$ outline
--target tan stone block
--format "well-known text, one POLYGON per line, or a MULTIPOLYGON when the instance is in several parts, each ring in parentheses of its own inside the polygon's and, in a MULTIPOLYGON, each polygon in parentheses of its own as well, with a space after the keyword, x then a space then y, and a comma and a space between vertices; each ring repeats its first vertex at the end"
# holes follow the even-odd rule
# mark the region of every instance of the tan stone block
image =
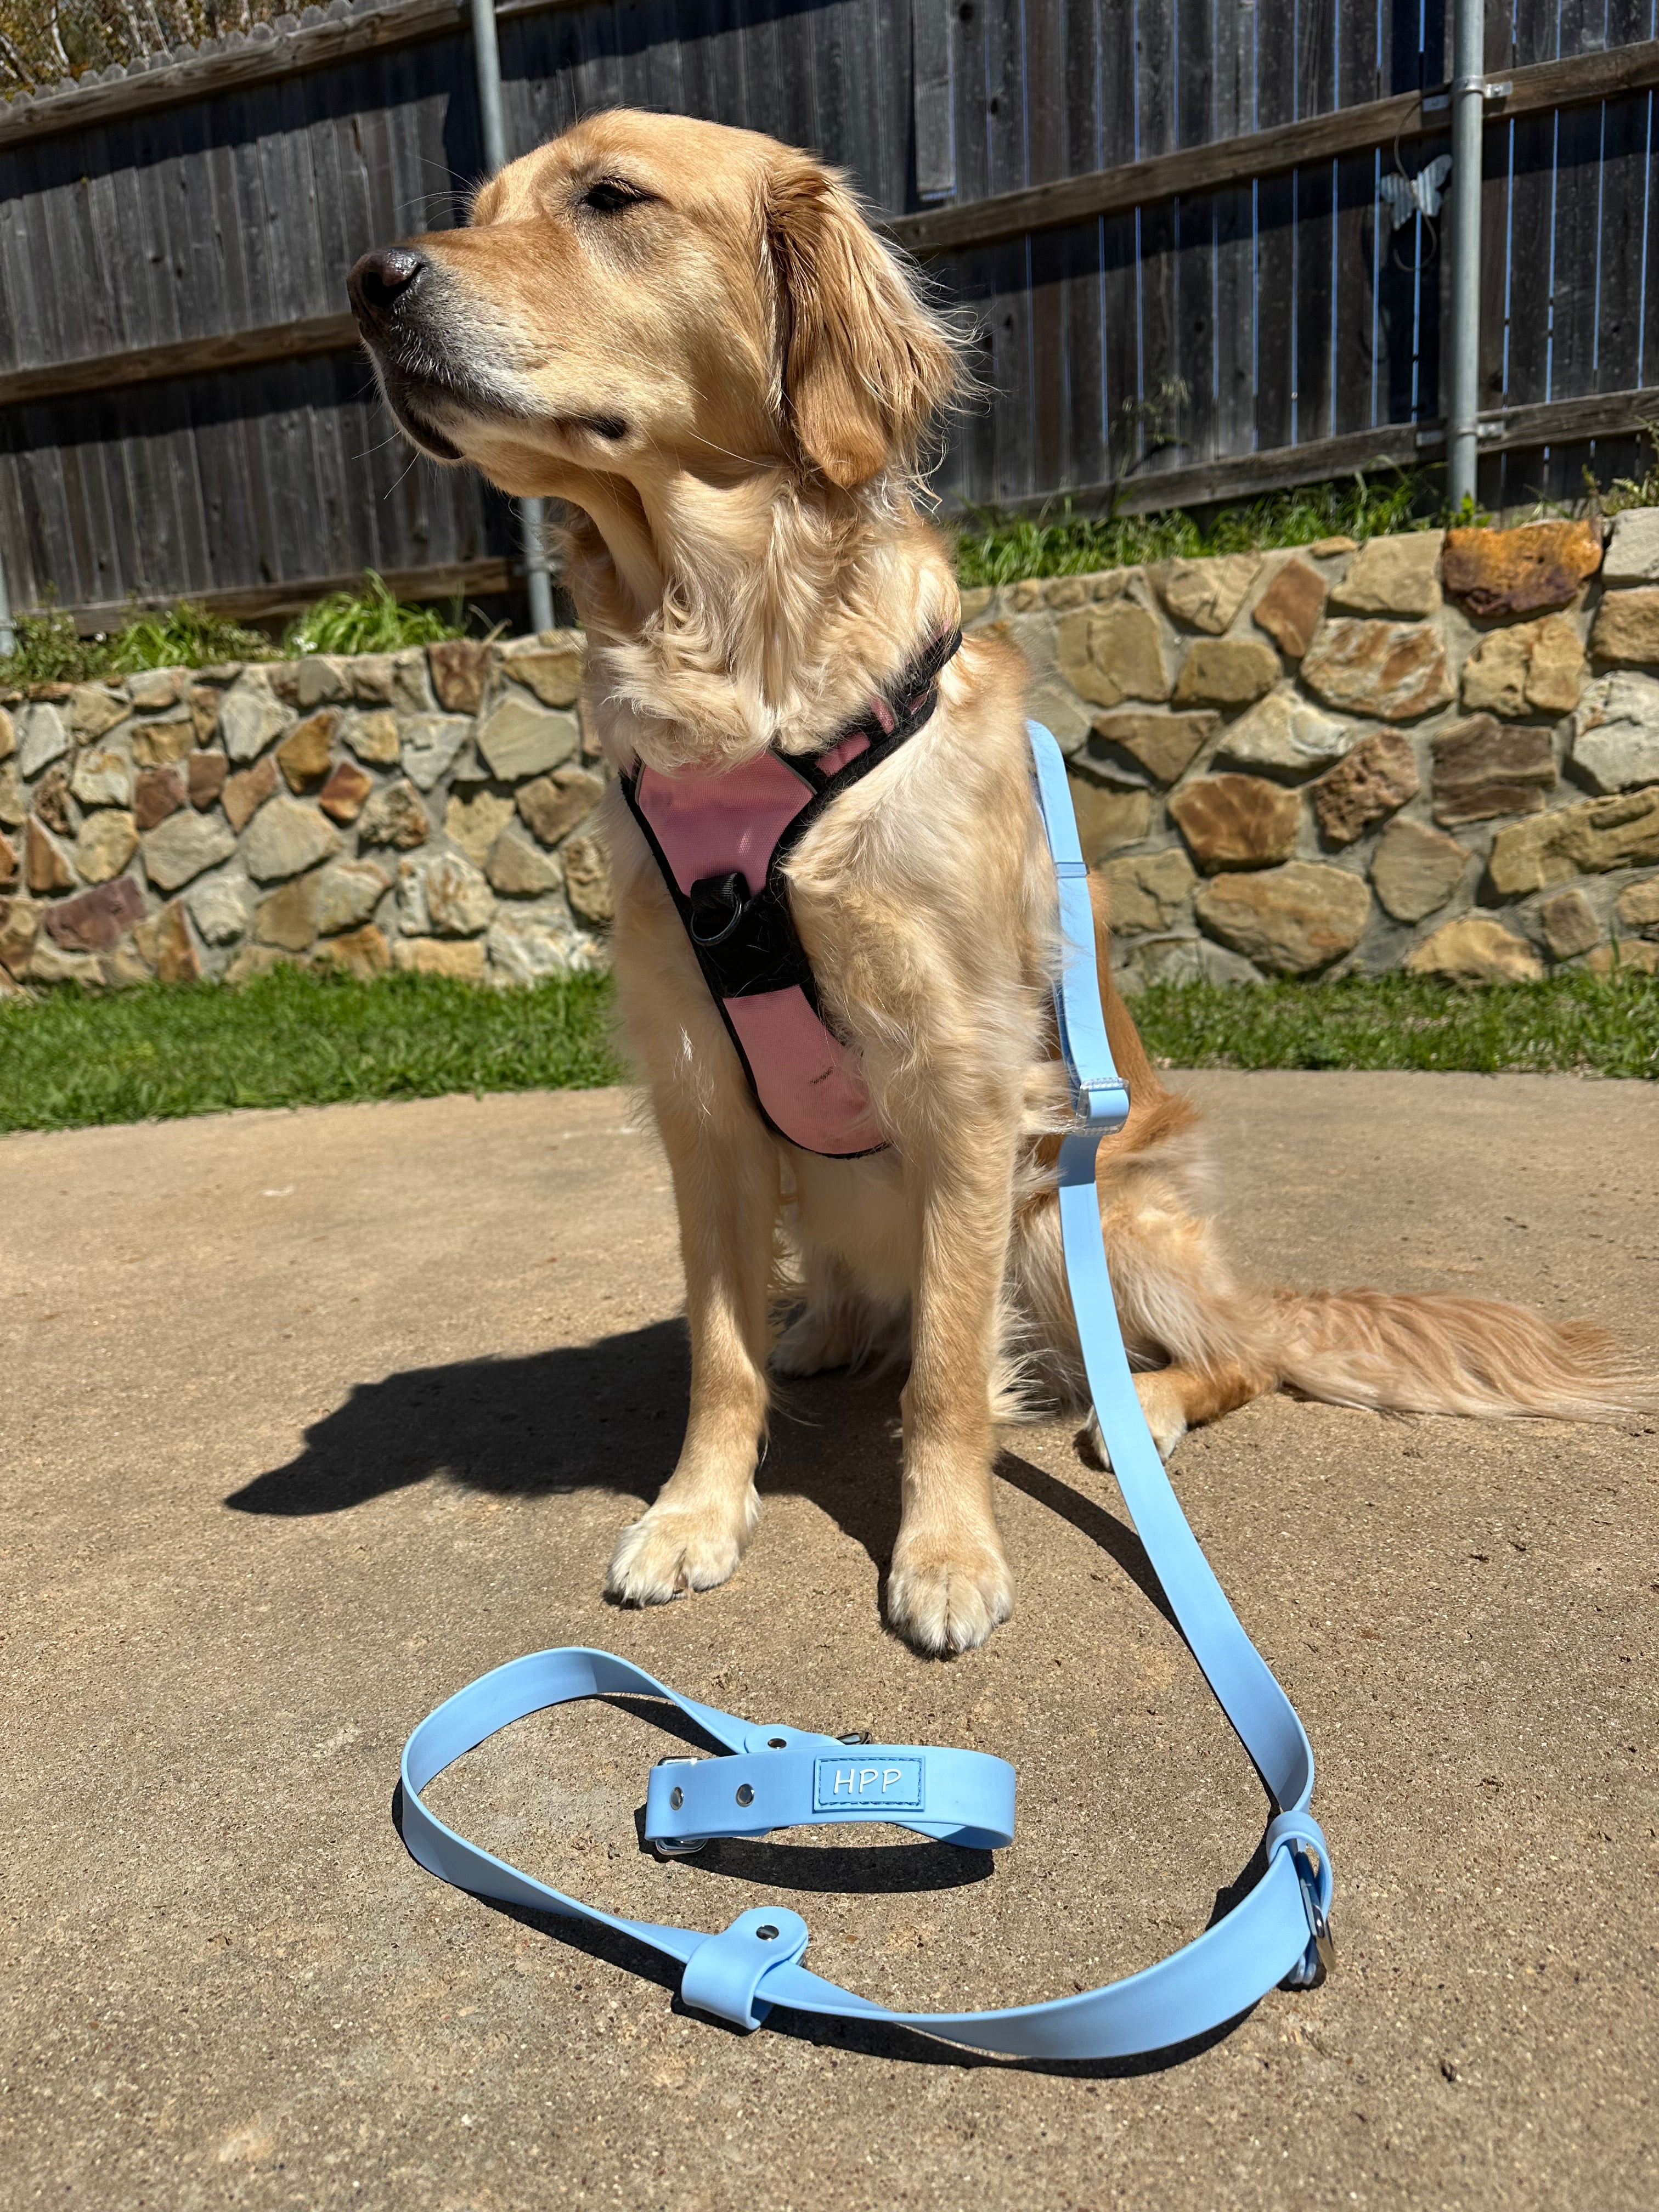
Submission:
POLYGON ((293 968, 301 964, 298 956, 276 948, 248 944, 239 950, 225 969, 222 981, 227 984, 237 986, 283 967, 293 968))
POLYGON ((1638 880, 1626 885, 1619 895, 1615 909, 1617 920, 1625 929, 1643 932, 1659 931, 1659 875, 1638 880))
POLYGON ((1086 604, 1090 598, 1088 585, 1079 574, 1045 580, 1042 602, 1045 607, 1054 611, 1066 611, 1086 604))
POLYGON ((1459 724, 1431 741, 1433 811, 1437 821, 1449 825, 1540 811, 1557 779, 1553 748, 1549 732, 1534 727, 1506 727, 1483 714, 1459 724))
POLYGON ((1392 623, 1354 617, 1333 617, 1323 623, 1302 662, 1302 680, 1328 704, 1354 714, 1395 722, 1414 719, 1450 702, 1453 693, 1439 628, 1433 623, 1392 623))
POLYGON ((134 726, 131 743, 133 759, 139 768, 160 769, 185 758, 196 743, 194 724, 186 712, 173 718, 142 722, 134 726))
POLYGON ((1370 872, 1373 887, 1385 910, 1396 921, 1413 924, 1446 903, 1461 884, 1473 855, 1455 839, 1420 823, 1399 818, 1389 823, 1380 839, 1370 872))
POLYGON ((1145 789, 1121 790, 1104 787, 1079 775, 1070 777, 1070 787, 1084 859, 1092 866, 1109 854, 1144 839, 1150 827, 1152 799, 1145 789))
POLYGON ((187 701, 197 746, 205 746, 210 743, 216 728, 223 693, 222 687, 199 683, 190 689, 187 701))
POLYGON ((1488 865, 1492 881, 1500 897, 1513 897, 1566 882, 1579 872, 1593 873, 1659 861, 1659 787, 1580 802, 1499 830, 1494 841, 1488 865))
POLYGON ((229 776, 223 785, 222 805, 233 830, 239 835, 256 811, 274 793, 277 779, 275 761, 268 756, 249 769, 229 776))
POLYGON ((350 696, 350 661, 347 656, 310 655, 301 658, 294 670, 294 703, 307 712, 323 705, 342 702, 350 696))
POLYGON ((1468 982, 1512 982, 1538 980, 1543 974, 1542 963, 1530 945, 1490 916, 1467 915, 1444 924, 1408 954, 1403 964, 1408 972, 1441 976, 1448 980, 1468 982))
POLYGON ((575 717, 568 713, 550 711, 520 696, 508 696, 494 708, 478 731, 477 745, 492 774, 506 782, 537 776, 570 759, 578 750, 580 732, 575 717))
POLYGON ((1346 535, 1333 535, 1311 542, 1306 550, 1315 557, 1329 558, 1352 553, 1358 550, 1358 541, 1346 535))
POLYGON ((24 974, 38 934, 45 908, 25 896, 0 897, 0 967, 15 978, 24 974))
POLYGON ((76 684, 70 696, 70 725, 78 740, 83 744, 94 742, 126 718, 131 710, 125 692, 103 682, 76 684))
POLYGON ((1165 659, 1162 627, 1154 613, 1132 602, 1120 599, 1103 605, 1094 605, 1061 617, 1055 641, 1061 671, 1078 694, 1096 705, 1115 706, 1127 698, 1164 700, 1170 695, 1170 680, 1165 659))
POLYGON ((254 940, 297 952, 306 950, 319 934, 319 879, 314 873, 289 882, 262 901, 255 912, 253 931, 254 940))
POLYGON ((91 957, 63 952, 50 939, 38 938, 24 973, 28 981, 48 985, 74 982, 87 989, 97 989, 103 982, 99 962, 91 957))
POLYGON ((118 751, 88 749, 78 755, 70 784, 70 793, 83 808, 131 805, 133 793, 133 770, 125 756, 118 751))
POLYGON ((11 714, 4 708, 0 706, 0 763, 9 761, 16 750, 16 738, 15 724, 11 714))
POLYGON ((340 732, 346 745, 367 765, 383 767, 395 765, 400 758, 400 734, 396 714, 388 710, 354 714, 346 719, 340 732))
POLYGON ((584 641, 580 632, 547 633, 548 641, 538 639, 532 644, 511 647, 501 655, 501 672, 514 683, 525 684, 546 708, 568 708, 577 703, 583 669, 584 641))
POLYGON ((563 878, 558 860, 543 850, 517 823, 508 822, 489 850, 486 872, 492 890, 503 896, 515 897, 538 896, 558 890, 563 878))
POLYGON ((468 797, 453 792, 445 808, 444 834, 477 865, 483 866, 515 809, 513 797, 484 787, 468 797))
POLYGON ((395 672, 391 654, 364 654, 353 657, 348 664, 348 680, 351 698, 361 703, 375 707, 391 704, 394 696, 395 672))
POLYGON ((28 812, 28 802, 15 762, 0 763, 0 823, 13 828, 20 826, 28 812))
POLYGON ((1395 731, 1376 731, 1368 735, 1312 787, 1315 810, 1322 836, 1333 845, 1352 844, 1374 823, 1406 803, 1421 787, 1414 751, 1409 740, 1395 731))
POLYGON ((544 845, 554 846, 591 813, 605 789, 600 778, 580 768, 565 767, 520 787, 515 795, 518 811, 537 838, 544 845))
POLYGON ((1370 895, 1363 878, 1328 865, 1293 861, 1275 869, 1220 876, 1203 884, 1194 901, 1200 924, 1212 936, 1272 973, 1310 974, 1328 966, 1358 945, 1370 913, 1370 895))
POLYGON ((1178 825, 1197 864, 1207 875, 1224 870, 1259 868, 1288 860, 1294 851, 1300 822, 1300 802, 1296 793, 1262 778, 1226 773, 1194 779, 1169 800, 1169 811, 1178 825))
POLYGON ((177 765, 142 771, 137 780, 133 811, 138 830, 149 831, 185 804, 186 787, 185 776, 177 765))
POLYGON ((1340 758, 1354 742, 1354 730, 1320 711, 1290 686, 1283 686, 1268 695, 1227 727, 1217 757, 1249 769, 1270 768, 1300 779, 1340 758))
POLYGON ((614 917, 614 898, 606 854, 600 840, 594 836, 584 835, 568 838, 561 848, 566 896, 574 912, 584 920, 597 925, 608 924, 614 917))
POLYGON ((453 939, 399 938, 392 946, 392 958, 394 969, 451 976, 469 982, 483 983, 485 979, 485 948, 482 939, 453 939))
POLYGON ((25 827, 25 875, 28 890, 38 895, 48 895, 72 888, 75 878, 70 859, 37 820, 31 817, 25 827))
POLYGON ((1629 664, 1659 664, 1659 587, 1640 587, 1607 592, 1601 600, 1591 632, 1590 644, 1592 653, 1603 661, 1629 664))
POLYGON ((1366 614, 1423 617, 1437 612, 1441 605, 1440 568, 1443 533, 1437 530, 1370 539, 1363 545, 1330 593, 1333 604, 1347 610, 1366 614))
POLYGON ((1539 910, 1539 917, 1551 956, 1560 961, 1585 952, 1600 941, 1602 933, 1591 904, 1582 890, 1570 887, 1544 902, 1539 910))
POLYGON ((1281 676, 1281 664, 1273 647, 1259 638, 1199 639, 1188 647, 1174 694, 1176 706, 1211 705, 1226 708, 1247 705, 1268 693, 1281 676))
POLYGON ((161 710, 173 707, 180 700, 185 687, 185 672, 180 668, 139 670, 127 678, 127 688, 135 707, 143 710, 161 710))
POLYGON ((1651 975, 1659 974, 1659 944, 1638 939, 1620 939, 1615 945, 1599 945, 1589 954, 1586 965, 1592 972, 1605 975, 1619 969, 1651 975))
POLYGON ((317 946, 312 958, 314 965, 337 968, 362 981, 371 981, 387 971, 392 963, 391 950, 383 931, 371 923, 325 940, 317 946))
POLYGON ((319 875, 317 932, 323 936, 354 929, 369 920, 384 893, 391 887, 391 878, 377 864, 365 859, 343 859, 329 865, 319 875))
POLYGON ((183 902, 173 901, 157 916, 142 948, 159 981, 174 983, 199 981, 202 965, 189 929, 183 902))
POLYGON ((149 963, 143 959, 133 945, 123 944, 99 958, 100 980, 106 989, 118 989, 133 988, 153 980, 153 972, 149 963))
POLYGON ((1292 557, 1283 563, 1253 610, 1252 619, 1274 639, 1283 653, 1297 660, 1305 653, 1323 615, 1328 587, 1325 579, 1303 559, 1292 557))
POLYGON ((328 776, 334 735, 342 717, 337 708, 322 708, 298 723, 277 747, 275 758, 289 790, 297 794, 315 789, 328 776))
POLYGON ((1237 614, 1261 566, 1261 556, 1254 552, 1196 559, 1172 559, 1157 578, 1161 596, 1171 615, 1200 630, 1217 636, 1227 630, 1237 614))
POLYGON ((1568 712, 1577 705, 1587 674, 1584 651, 1571 617, 1558 615, 1488 634, 1474 650, 1462 672, 1463 705, 1513 717, 1533 712, 1559 714, 1568 712))
POLYGON ((1115 751, 1125 754, 1160 784, 1172 784, 1179 779, 1218 726, 1219 717, 1213 712, 1200 711, 1183 714, 1136 712, 1098 714, 1093 719, 1088 748, 1090 758, 1109 763, 1115 751))
POLYGON ((1188 916, 1197 877, 1186 855, 1176 847, 1155 854, 1127 857, 1109 862, 1100 872, 1107 890, 1109 922, 1115 935, 1143 935, 1167 930, 1188 916))
POLYGON ((428 671, 438 702, 446 710, 471 716, 477 713, 482 703, 489 662, 489 647, 478 640, 455 639, 432 643, 428 649, 428 671))
POLYGON ((1506 530, 1480 528, 1455 529, 1447 533, 1442 557, 1442 575, 1445 592, 1473 616, 1484 619, 1525 614, 1567 605, 1601 562, 1601 539, 1599 522, 1547 522, 1506 530))
POLYGON ((226 822, 216 815, 185 811, 170 817, 143 839, 143 865, 149 881, 160 890, 172 893, 231 855, 235 851, 235 839, 226 822))
POLYGON ((9 890, 16 884, 20 877, 21 863, 17 850, 11 840, 0 833, 0 890, 9 890))
POLYGON ((481 871, 459 852, 439 852, 404 860, 398 867, 399 927, 406 936, 470 937, 486 929, 495 910, 495 901, 481 871))
POLYGON ((133 816, 121 810, 102 809, 86 817, 77 837, 74 860, 76 871, 83 882, 98 885, 120 874, 137 849, 138 836, 133 816))
POLYGON ((319 811, 280 792, 261 808, 244 832, 241 842, 243 857, 250 876, 261 882, 281 881, 299 874, 340 849, 339 835, 319 811))

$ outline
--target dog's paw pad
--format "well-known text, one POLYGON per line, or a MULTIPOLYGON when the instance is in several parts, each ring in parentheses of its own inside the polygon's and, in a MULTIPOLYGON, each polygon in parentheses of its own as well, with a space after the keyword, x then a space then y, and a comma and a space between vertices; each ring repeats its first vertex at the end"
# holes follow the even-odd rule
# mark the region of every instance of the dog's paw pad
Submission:
POLYGON ((652 1509, 623 1531, 609 1568, 606 1594, 630 1606, 653 1605, 719 1585, 729 1578, 740 1561, 746 1540, 747 1525, 736 1527, 679 1509, 652 1509))
POLYGON ((921 1650, 940 1656, 980 1646, 1013 1609, 1012 1580, 1006 1561, 989 1551, 956 1557, 915 1553, 895 1563, 888 1589, 888 1614, 892 1626, 921 1650))

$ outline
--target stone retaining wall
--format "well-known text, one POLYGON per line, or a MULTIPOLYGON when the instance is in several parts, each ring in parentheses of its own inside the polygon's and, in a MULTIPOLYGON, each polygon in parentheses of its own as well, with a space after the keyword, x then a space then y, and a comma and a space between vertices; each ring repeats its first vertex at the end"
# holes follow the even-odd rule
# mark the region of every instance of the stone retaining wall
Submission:
MULTIPOLYGON (((1034 707, 1066 749, 1085 849, 1107 875, 1125 984, 1197 975, 1228 981, 1405 969, 1462 980, 1527 979, 1563 964, 1659 966, 1659 508, 1618 517, 1605 550, 1594 523, 1415 535, 1052 580, 966 595, 967 623, 1012 636, 1034 668, 1034 707)), ((409 968, 503 983, 603 963, 611 893, 592 815, 602 783, 578 710, 580 635, 557 631, 505 644, 452 643, 386 655, 219 667, 0 696, 0 982, 243 977, 285 961, 338 966, 363 975, 409 968)))
POLYGON ((1126 985, 1196 975, 1229 981, 1398 969, 1469 981, 1533 978, 1560 965, 1659 967, 1659 508, 1617 517, 1605 548, 1595 522, 1442 532, 1156 565, 967 594, 969 627, 999 629, 1019 643, 1036 674, 1033 706, 1067 751, 1085 851, 1109 883, 1118 962, 1126 985))
POLYGON ((602 785, 578 714, 581 635, 553 632, 498 646, 459 641, 383 655, 146 672, 123 682, 37 687, 0 705, 0 981, 102 983, 222 975, 234 981, 283 962, 339 966, 362 976, 410 968, 481 981, 518 982, 601 962, 611 902, 608 868, 589 820, 602 785))

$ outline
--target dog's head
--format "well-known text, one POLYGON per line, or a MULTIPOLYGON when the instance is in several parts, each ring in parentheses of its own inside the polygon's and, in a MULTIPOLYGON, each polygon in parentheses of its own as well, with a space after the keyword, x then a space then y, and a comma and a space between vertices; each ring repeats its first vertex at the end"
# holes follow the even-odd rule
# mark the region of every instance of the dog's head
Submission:
POLYGON ((665 471, 725 483, 779 469, 848 491, 913 467, 930 420, 957 384, 957 353, 948 328, 923 306, 900 260, 876 238, 836 173, 763 136, 681 118, 622 111, 598 114, 505 169, 477 194, 469 226, 365 254, 349 276, 351 301, 392 408, 410 441, 437 460, 472 462, 508 492, 564 497, 580 506, 596 478, 625 477, 643 493, 665 471))

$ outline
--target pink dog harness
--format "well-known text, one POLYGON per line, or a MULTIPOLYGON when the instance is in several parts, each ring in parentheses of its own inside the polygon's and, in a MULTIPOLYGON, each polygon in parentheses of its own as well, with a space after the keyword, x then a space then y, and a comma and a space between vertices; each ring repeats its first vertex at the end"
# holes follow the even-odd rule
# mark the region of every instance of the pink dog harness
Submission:
POLYGON ((855 1054, 824 1018, 811 966, 791 917, 784 868, 801 836, 842 790, 869 772, 927 724, 937 705, 939 673, 962 644, 960 629, 934 641, 900 678, 892 698, 874 699, 868 712, 816 756, 787 757, 773 750, 719 774, 665 773, 638 764, 621 779, 623 793, 653 854, 768 1127, 804 1150, 830 1157, 858 1157, 883 1148, 888 1141, 875 1115, 855 1054))

